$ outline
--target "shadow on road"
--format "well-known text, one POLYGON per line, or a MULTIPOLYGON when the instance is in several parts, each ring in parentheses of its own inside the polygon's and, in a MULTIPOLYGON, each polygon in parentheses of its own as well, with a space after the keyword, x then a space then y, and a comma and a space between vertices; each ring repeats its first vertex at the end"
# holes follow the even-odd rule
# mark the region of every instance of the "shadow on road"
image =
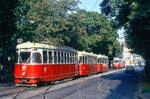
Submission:
POLYGON ((110 75, 112 76, 108 75, 101 77, 106 80, 110 80, 109 81, 114 83, 110 83, 109 87, 110 86, 113 86, 111 90, 111 88, 109 89, 110 93, 105 99, 138 99, 137 97, 139 94, 139 82, 141 81, 140 72, 128 73, 122 72, 124 73, 118 73, 112 74, 110 75))

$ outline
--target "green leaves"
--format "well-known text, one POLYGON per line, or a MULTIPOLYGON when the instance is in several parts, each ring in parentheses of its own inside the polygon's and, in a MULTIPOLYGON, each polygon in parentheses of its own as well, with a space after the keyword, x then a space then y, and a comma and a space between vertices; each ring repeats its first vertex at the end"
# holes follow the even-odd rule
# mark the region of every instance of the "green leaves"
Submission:
POLYGON ((52 44, 59 45, 63 45, 70 46, 78 50, 85 50, 90 52, 93 51, 96 53, 101 53, 106 55, 110 55, 111 52, 111 56, 116 55, 112 52, 114 48, 113 43, 116 39, 117 41, 117 34, 116 29, 113 28, 114 24, 113 25, 113 21, 109 20, 103 15, 96 12, 88 12, 84 10, 79 10, 77 5, 79 1, 75 0, 24 0, 20 0, 18 5, 19 5, 16 9, 17 23, 16 21, 17 26, 17 30, 20 38, 21 38, 25 41, 27 41, 44 42, 42 41, 48 42, 52 44))

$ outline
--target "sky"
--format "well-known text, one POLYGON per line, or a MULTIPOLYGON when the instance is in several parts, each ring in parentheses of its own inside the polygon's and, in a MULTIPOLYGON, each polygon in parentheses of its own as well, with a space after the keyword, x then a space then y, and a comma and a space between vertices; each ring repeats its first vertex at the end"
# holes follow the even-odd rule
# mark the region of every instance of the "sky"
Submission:
POLYGON ((88 11, 95 11, 100 13, 100 6, 99 5, 102 0, 80 0, 80 2, 79 7, 83 9, 86 9, 88 11))
MULTIPOLYGON (((101 13, 99 4, 103 1, 101 0, 80 0, 80 2, 79 7, 88 11, 95 11, 101 13)), ((124 41, 124 37, 123 39, 124 35, 123 34, 124 30, 123 29, 119 29, 121 30, 118 30, 119 37, 119 41, 122 42, 124 41)))

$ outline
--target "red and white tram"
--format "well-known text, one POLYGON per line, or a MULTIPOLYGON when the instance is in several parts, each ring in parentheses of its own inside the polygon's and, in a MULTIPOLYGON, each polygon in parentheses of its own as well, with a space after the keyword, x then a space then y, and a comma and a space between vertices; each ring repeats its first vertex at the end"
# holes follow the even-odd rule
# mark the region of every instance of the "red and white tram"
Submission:
POLYGON ((124 67, 122 63, 122 60, 117 57, 114 58, 114 62, 113 66, 115 69, 119 69, 124 67))
POLYGON ((108 57, 107 57, 103 55, 98 55, 98 61, 97 68, 97 72, 104 72, 108 71, 108 57))
POLYGON ((79 76, 89 75, 92 74, 97 73, 97 56, 96 55, 92 53, 82 52, 78 51, 78 55, 79 65, 79 76))
MULTIPOLYGON (((71 48, 61 47, 56 47, 51 45, 45 44, 37 43, 25 42, 27 43, 18 44, 17 47, 17 61, 15 65, 14 78, 14 82, 17 84, 23 84, 23 83, 27 84, 31 84, 35 85, 39 83, 40 82, 47 82, 62 79, 70 77, 74 77, 78 75, 78 65, 76 64, 77 62, 77 51, 71 48)), ((87 73, 91 72, 93 71, 90 71, 87 73)))
POLYGON ((102 63, 103 61, 103 72, 104 72, 108 71, 109 67, 108 69, 108 57, 104 55, 103 56, 102 60, 103 59, 102 63))

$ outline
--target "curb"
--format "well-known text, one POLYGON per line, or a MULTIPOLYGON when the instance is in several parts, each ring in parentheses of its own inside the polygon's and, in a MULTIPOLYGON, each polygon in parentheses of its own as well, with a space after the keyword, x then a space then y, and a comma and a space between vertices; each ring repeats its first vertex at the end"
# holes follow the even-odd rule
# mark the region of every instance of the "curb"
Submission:
POLYGON ((137 97, 140 99, 150 99, 150 92, 146 92, 148 93, 143 93, 137 97))

